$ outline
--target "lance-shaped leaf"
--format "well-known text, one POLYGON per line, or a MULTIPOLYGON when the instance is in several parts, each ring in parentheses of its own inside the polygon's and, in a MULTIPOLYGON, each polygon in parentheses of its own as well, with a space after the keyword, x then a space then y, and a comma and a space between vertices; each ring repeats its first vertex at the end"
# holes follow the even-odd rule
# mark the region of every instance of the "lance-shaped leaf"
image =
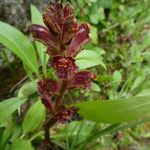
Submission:
POLYGON ((140 117, 143 117, 147 115, 150 115, 150 96, 145 96, 141 97, 133 97, 126 99, 108 100, 99 101, 101 100, 94 101, 84 102, 77 103, 73 106, 79 107, 80 111, 79 109, 80 116, 81 115, 86 119, 96 122, 103 123, 118 123, 132 121, 140 117))
MULTIPOLYGON (((43 74, 44 72, 45 76, 47 71, 46 68, 49 58, 48 54, 44 51, 46 51, 46 47, 41 43, 37 41, 35 42, 37 51, 42 64, 43 74)), ((30 6, 31 12, 31 19, 33 24, 35 24, 44 25, 41 13, 40 14, 39 10, 33 5, 30 6)))
POLYGON ((0 43, 1 43, 8 48, 22 60, 30 69, 38 75, 39 75, 39 73, 37 59, 35 50, 32 44, 25 35, 15 28, 6 23, 0 21, 0 43))
POLYGON ((44 105, 42 104, 40 100, 37 101, 37 102, 33 104, 27 112, 23 121, 22 128, 23 126, 23 132, 25 133, 29 133, 34 131, 39 128, 42 124, 45 118, 46 113, 44 105))
POLYGON ((1 124, 7 119, 8 119, 9 116, 18 108, 27 100, 26 98, 18 97, 14 98, 13 98, 0 102, 0 124, 1 124))

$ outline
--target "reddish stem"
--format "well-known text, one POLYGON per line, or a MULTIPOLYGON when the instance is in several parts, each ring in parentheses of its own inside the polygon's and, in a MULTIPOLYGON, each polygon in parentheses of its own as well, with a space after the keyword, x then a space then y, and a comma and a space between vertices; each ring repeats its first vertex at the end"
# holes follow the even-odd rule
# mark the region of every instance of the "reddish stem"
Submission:
POLYGON ((60 94, 56 99, 56 103, 55 108, 57 111, 57 107, 58 109, 62 104, 64 94, 67 88, 67 79, 65 80, 63 80, 61 86, 60 94))

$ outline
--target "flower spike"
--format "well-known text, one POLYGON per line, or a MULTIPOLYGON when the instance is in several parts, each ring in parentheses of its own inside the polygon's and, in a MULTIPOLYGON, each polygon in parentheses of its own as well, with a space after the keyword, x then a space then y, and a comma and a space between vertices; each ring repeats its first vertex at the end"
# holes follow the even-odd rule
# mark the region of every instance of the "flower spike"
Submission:
POLYGON ((70 90, 75 88, 79 88, 90 89, 91 85, 91 79, 95 79, 97 76, 90 71, 80 71, 75 62, 75 58, 77 55, 83 48, 87 43, 91 41, 89 34, 90 28, 88 23, 84 23, 80 25, 79 24, 76 19, 73 15, 74 9, 72 5, 68 2, 64 7, 60 2, 54 3, 50 2, 48 8, 44 11, 43 16, 43 21, 47 27, 40 26, 42 25, 37 25, 33 24, 31 27, 31 32, 34 38, 42 43, 47 46, 47 54, 51 56, 51 58, 48 67, 51 67, 55 69, 57 78, 58 76, 57 81, 52 79, 43 77, 38 83, 38 92, 41 98, 42 102, 54 120, 63 123, 70 121, 77 112, 77 109, 71 108, 65 106, 63 101, 63 97, 68 89, 70 90))

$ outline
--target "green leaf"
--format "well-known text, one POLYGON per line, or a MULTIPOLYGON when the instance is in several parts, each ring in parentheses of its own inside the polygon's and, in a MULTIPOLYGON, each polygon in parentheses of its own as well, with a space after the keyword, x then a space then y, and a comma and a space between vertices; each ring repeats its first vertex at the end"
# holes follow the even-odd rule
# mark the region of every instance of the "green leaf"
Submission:
POLYGON ((141 44, 139 49, 141 50, 139 51, 146 49, 144 48, 148 48, 150 45, 150 32, 148 32, 146 36, 144 38, 142 44, 141 44))
POLYGON ((117 70, 113 73, 113 87, 116 88, 119 86, 122 80, 122 76, 120 72, 117 70))
POLYGON ((0 126, 5 120, 6 122, 6 118, 7 120, 9 116, 18 108, 27 100, 26 98, 18 97, 14 98, 13 98, 0 102, 0 126))
POLYGON ((146 88, 148 89, 144 89, 137 94, 136 96, 149 96, 150 94, 150 88, 146 88))
MULTIPOLYGON (((35 87, 35 86, 32 82, 28 82, 26 83, 20 88, 18 93, 18 97, 26 97, 26 98, 35 93, 36 91, 37 93, 37 87, 35 87)), ((36 84, 36 81, 35 82, 36 84)))
POLYGON ((42 104, 40 100, 39 100, 33 104, 30 108, 26 114, 24 119, 23 122, 22 126, 23 128, 23 132, 26 133, 32 132, 41 126, 42 123, 45 118, 46 113, 45 112, 45 108, 43 104, 42 104))
POLYGON ((31 145, 31 141, 23 139, 19 139, 14 142, 13 143, 10 150, 34 150, 33 146, 31 145))
POLYGON ((4 132, 3 133, 2 137, 0 141, 0 149, 3 150, 9 139, 12 133, 12 129, 10 128, 6 128, 4 132))
POLYGON ((98 2, 99 6, 106 8, 111 8, 113 4, 113 0, 99 0, 98 2))
MULTIPOLYGON (((94 12, 90 13, 89 16, 90 22, 96 25, 100 22, 99 21, 103 20, 105 17, 104 13, 104 9, 102 8, 98 8, 100 9, 95 9, 94 12)), ((97 29, 97 28, 96 27, 96 29, 97 29)))
POLYGON ((92 101, 86 102, 76 103, 75 106, 79 107, 80 111, 79 109, 80 116, 81 115, 86 119, 97 122, 104 123, 115 123, 126 122, 134 120, 140 117, 142 117, 146 115, 146 114, 150 115, 150 96, 145 96, 141 97, 132 97, 128 99, 107 100, 99 101, 101 100, 96 101, 92 101))
POLYGON ((36 53, 32 44, 25 35, 15 28, 8 24, 0 21, 0 43, 1 43, 8 48, 22 60, 30 69, 38 75, 39 75, 39 72, 37 60, 36 53))
POLYGON ((52 139, 55 140, 60 140, 58 141, 62 140, 66 139, 66 141, 73 144, 70 144, 75 146, 81 143, 87 139, 87 138, 91 133, 91 132, 93 129, 95 125, 95 123, 83 120, 81 121, 73 121, 71 122, 72 123, 66 124, 65 128, 60 131, 59 132, 52 135, 51 136, 52 139))
POLYGON ((87 49, 82 51, 77 55, 76 60, 77 65, 81 70, 83 69, 90 68, 95 66, 100 65, 104 68, 106 69, 106 67, 102 60, 103 60, 103 59, 100 52, 96 50, 89 50, 87 49))
POLYGON ((97 45, 98 43, 98 36, 97 32, 98 32, 96 27, 92 26, 90 30, 90 37, 92 38, 92 42, 97 45))
POLYGON ((138 120, 128 123, 122 124, 113 124, 99 131, 97 129, 92 133, 90 138, 85 142, 90 142, 92 139, 92 141, 95 140, 100 137, 107 134, 112 134, 117 132, 120 131, 130 128, 135 127, 137 125, 144 124, 142 123, 150 122, 150 118, 146 118, 138 120))
POLYGON ((96 92, 100 92, 101 90, 98 84, 97 84, 93 82, 92 83, 91 89, 96 92))
MULTIPOLYGON (((43 73, 46 75, 47 70, 46 67, 49 59, 49 55, 44 51, 46 51, 46 47, 41 43, 39 42, 35 42, 36 44, 36 48, 40 59, 42 64, 43 73)), ((33 24, 37 24, 41 25, 45 26, 44 25, 41 13, 40 14, 39 10, 33 5, 30 6, 31 12, 31 19, 33 24)))

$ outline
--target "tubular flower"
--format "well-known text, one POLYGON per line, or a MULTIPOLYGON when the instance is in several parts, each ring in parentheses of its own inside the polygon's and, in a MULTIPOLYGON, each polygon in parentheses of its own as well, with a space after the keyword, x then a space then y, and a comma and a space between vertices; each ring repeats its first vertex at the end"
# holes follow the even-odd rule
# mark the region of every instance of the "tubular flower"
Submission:
POLYGON ((59 78, 67 78, 69 74, 70 74, 74 73, 77 69, 77 67, 75 63, 75 60, 74 59, 70 57, 65 57, 57 56, 52 58, 54 59, 51 61, 51 65, 55 70, 56 68, 56 73, 59 78))
POLYGON ((81 24, 78 31, 77 31, 70 44, 68 48, 69 57, 70 56, 75 57, 87 43, 91 41, 91 38, 89 36, 89 24, 85 23, 86 24, 81 24))
POLYGON ((72 76, 68 82, 68 88, 81 88, 90 89, 91 85, 91 79, 96 79, 96 75, 91 72, 87 71, 81 71, 77 73, 72 76))
POLYGON ((58 109, 56 114, 55 115, 56 120, 59 120, 59 122, 64 123, 68 121, 70 121, 77 111, 77 109, 75 108, 67 108, 66 106, 62 105, 62 106, 58 108, 60 109, 58 109))
POLYGON ((90 28, 88 23, 84 23, 79 25, 76 19, 73 15, 74 10, 71 4, 67 3, 64 7, 61 3, 53 3, 51 2, 48 7, 43 14, 43 21, 46 26, 37 25, 33 24, 31 27, 31 32, 33 37, 38 41, 42 43, 47 46, 47 54, 53 57, 49 63, 49 67, 53 67, 55 69, 57 77, 58 77, 58 81, 53 80, 49 78, 42 78, 38 83, 38 91, 41 98, 42 102, 53 117, 57 121, 63 123, 69 121, 74 116, 77 111, 76 109, 66 107, 63 103, 63 97, 67 89, 82 88, 89 89, 91 85, 91 79, 95 79, 97 77, 90 71, 79 71, 77 66, 75 62, 75 58, 77 55, 83 48, 87 43, 91 41, 91 39, 89 36, 90 28))
POLYGON ((60 90, 60 85, 57 81, 50 79, 44 78, 38 82, 38 90, 39 94, 41 97, 42 102, 48 110, 52 111, 54 109, 53 106, 54 108, 53 104, 54 106, 52 99, 50 98, 54 95, 58 95, 60 90))
POLYGON ((55 56, 58 55, 63 55, 65 50, 68 49, 67 54, 65 51, 65 55, 70 56, 76 56, 78 52, 82 49, 84 45, 91 41, 90 37, 89 36, 89 25, 86 23, 79 25, 78 25, 77 21, 73 15, 74 10, 71 4, 67 3, 65 7, 62 6, 62 4, 55 3, 50 3, 50 4, 43 14, 43 20, 46 26, 47 27, 45 27, 38 25, 32 25, 31 28, 31 34, 32 32, 34 38, 39 41, 48 46, 48 48, 47 53, 51 55, 52 53, 53 55, 55 50, 55 56))

